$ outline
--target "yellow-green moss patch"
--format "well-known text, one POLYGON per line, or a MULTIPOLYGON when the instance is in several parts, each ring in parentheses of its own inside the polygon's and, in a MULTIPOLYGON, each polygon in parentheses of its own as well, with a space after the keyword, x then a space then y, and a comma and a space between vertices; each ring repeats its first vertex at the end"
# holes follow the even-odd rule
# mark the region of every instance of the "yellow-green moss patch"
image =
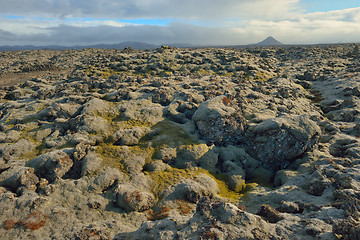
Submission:
POLYGON ((119 146, 115 146, 111 144, 106 144, 104 143, 97 146, 96 151, 102 159, 102 163, 103 165, 118 169, 123 172, 125 172, 124 161, 123 163, 124 151, 121 149, 124 147, 119 146))
POLYGON ((242 193, 237 192, 230 190, 227 183, 228 181, 228 177, 224 174, 215 174, 203 169, 199 169, 197 172, 199 175, 199 173, 203 173, 211 177, 217 184, 220 191, 219 196, 225 198, 235 201, 239 200, 240 197, 241 199, 242 193))
POLYGON ((217 184, 220 191, 219 196, 229 199, 233 201, 238 201, 243 195, 245 193, 253 189, 256 184, 250 184, 245 186, 243 192, 235 192, 229 189, 227 183, 227 176, 219 174, 214 174, 206 170, 199 168, 194 171, 187 169, 182 169, 174 168, 170 167, 167 171, 148 172, 144 172, 151 177, 154 182, 154 186, 152 188, 153 193, 158 196, 169 186, 178 184, 181 181, 187 179, 194 179, 198 175, 202 173, 207 175, 211 177, 217 184))
POLYGON ((274 77, 274 75, 266 72, 261 71, 257 71, 259 72, 256 72, 254 80, 261 81, 266 81, 273 77, 274 77))
POLYGON ((183 128, 177 124, 174 123, 169 120, 165 119, 150 128, 157 133, 155 136, 150 137, 146 136, 140 140, 140 144, 146 144, 151 141, 152 147, 157 147, 166 146, 175 147, 183 145, 192 145, 199 144, 199 140, 192 136, 183 128))
POLYGON ((194 176, 194 172, 189 170, 183 169, 174 168, 170 167, 168 170, 164 171, 149 172, 145 172, 145 174, 149 175, 154 182, 154 184, 152 188, 152 192, 157 196, 162 192, 168 187, 172 185, 175 185, 181 181, 185 179, 193 179, 195 175, 194 176))
POLYGON ((152 156, 155 150, 151 147, 144 148, 139 146, 116 146, 110 143, 103 143, 97 146, 96 151, 103 160, 102 164, 105 166, 109 166, 118 169, 124 173, 128 172, 126 171, 124 159, 130 156, 142 156, 145 158, 145 162, 148 163, 152 161, 152 156))

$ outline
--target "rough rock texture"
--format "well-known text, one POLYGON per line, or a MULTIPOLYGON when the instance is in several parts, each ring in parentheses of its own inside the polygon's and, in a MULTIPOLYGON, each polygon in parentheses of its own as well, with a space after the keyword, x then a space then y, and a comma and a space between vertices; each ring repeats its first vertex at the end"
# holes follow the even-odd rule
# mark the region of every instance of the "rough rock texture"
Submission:
POLYGON ((237 49, 180 49, 165 46, 155 50, 109 50, 93 49, 57 51, 44 50, 32 51, 0 52, 0 239, 327 239, 358 239, 360 222, 360 129, 359 46, 352 44, 326 46, 280 47, 237 49))
POLYGON ((118 185, 115 191, 115 200, 117 205, 122 208, 129 211, 137 211, 141 212, 150 209, 153 205, 155 200, 153 194, 148 192, 137 190, 132 186, 130 185, 118 185))
POLYGON ((223 95, 211 99, 204 102, 199 105, 199 107, 192 117, 197 126, 201 135, 207 140, 212 143, 222 144, 231 143, 238 143, 245 129, 246 122, 244 118, 241 113, 241 110, 229 106, 231 101, 225 96, 223 95))
POLYGON ((273 168, 284 168, 290 164, 288 163, 299 157, 314 146, 318 142, 321 131, 320 127, 306 115, 302 115, 298 116, 284 117, 279 118, 269 119, 249 128, 247 137, 250 143, 246 150, 257 159, 269 165, 273 168))

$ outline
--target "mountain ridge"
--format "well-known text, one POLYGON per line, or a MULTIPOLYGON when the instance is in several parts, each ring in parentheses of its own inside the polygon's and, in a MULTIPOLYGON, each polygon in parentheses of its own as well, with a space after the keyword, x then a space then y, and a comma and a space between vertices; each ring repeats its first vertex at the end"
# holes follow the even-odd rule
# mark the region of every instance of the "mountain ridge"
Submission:
POLYGON ((285 45, 274 38, 275 37, 270 36, 268 37, 262 41, 255 44, 251 44, 253 45, 260 46, 278 46, 285 45))
POLYGON ((126 42, 122 42, 114 44, 104 44, 82 45, 67 46, 57 45, 53 45, 39 46, 29 45, 17 46, 19 45, 11 46, 0 46, 0 51, 11 51, 32 50, 38 50, 42 49, 51 50, 66 50, 68 49, 79 50, 87 48, 91 48, 112 49, 123 49, 126 47, 130 47, 134 49, 144 50, 145 49, 155 49, 161 46, 157 45, 143 42, 135 41, 124 41, 126 42))

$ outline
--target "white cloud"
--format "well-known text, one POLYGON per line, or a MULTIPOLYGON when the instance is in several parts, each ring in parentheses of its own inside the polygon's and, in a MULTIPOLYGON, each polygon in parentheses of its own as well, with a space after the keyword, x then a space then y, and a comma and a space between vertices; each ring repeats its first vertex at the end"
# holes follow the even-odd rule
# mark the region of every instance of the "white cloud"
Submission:
POLYGON ((66 0, 52 1, 32 0, 12 0, 1 4, 0 14, 10 14, 24 16, 31 16, 54 17, 60 18, 69 17, 77 17, 84 18, 88 17, 97 18, 171 18, 195 20, 204 19, 228 19, 245 17, 276 18, 282 18, 289 15, 289 12, 296 11, 299 0, 201 0, 194 1, 192 0, 130 0, 114 1, 94 0, 66 0))
POLYGON ((103 0, 89 0, 85 1, 65 0, 60 1, 50 0, 45 1, 31 0, 25 2, 18 0, 13 0, 4 4, 0 10, 0 14, 7 11, 12 14, 26 15, 24 8, 29 8, 29 15, 22 18, 0 18, 0 44, 64 44, 68 45, 106 43, 117 43, 123 41, 141 41, 158 44, 181 43, 187 43, 207 45, 240 44, 247 44, 260 41, 270 35, 282 42, 291 44, 300 43, 351 42, 359 42, 360 36, 360 8, 326 12, 305 13, 297 6, 298 0, 235 0, 211 1, 201 0, 190 2, 190 0, 136 0, 110 1, 105 4, 103 0), (137 18, 176 18, 178 22, 173 22, 165 26, 155 26, 126 23, 110 19, 137 18), (38 14, 46 12, 46 17, 52 17, 49 19, 40 19, 38 14), (24 4, 12 12, 8 11, 21 2, 24 4), (196 25, 197 20, 207 24, 196 25), (61 18, 68 15, 67 19, 61 18))

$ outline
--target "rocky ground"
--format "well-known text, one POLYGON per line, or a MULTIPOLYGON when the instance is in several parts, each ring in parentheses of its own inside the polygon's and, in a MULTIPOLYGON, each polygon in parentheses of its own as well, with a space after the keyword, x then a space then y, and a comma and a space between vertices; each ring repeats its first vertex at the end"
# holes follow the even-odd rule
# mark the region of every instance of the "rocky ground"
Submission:
POLYGON ((360 60, 359 45, 350 44, 312 47, 229 49, 183 49, 164 47, 152 51, 86 49, 80 50, 0 52, 0 239, 295 239, 360 239, 360 60))

